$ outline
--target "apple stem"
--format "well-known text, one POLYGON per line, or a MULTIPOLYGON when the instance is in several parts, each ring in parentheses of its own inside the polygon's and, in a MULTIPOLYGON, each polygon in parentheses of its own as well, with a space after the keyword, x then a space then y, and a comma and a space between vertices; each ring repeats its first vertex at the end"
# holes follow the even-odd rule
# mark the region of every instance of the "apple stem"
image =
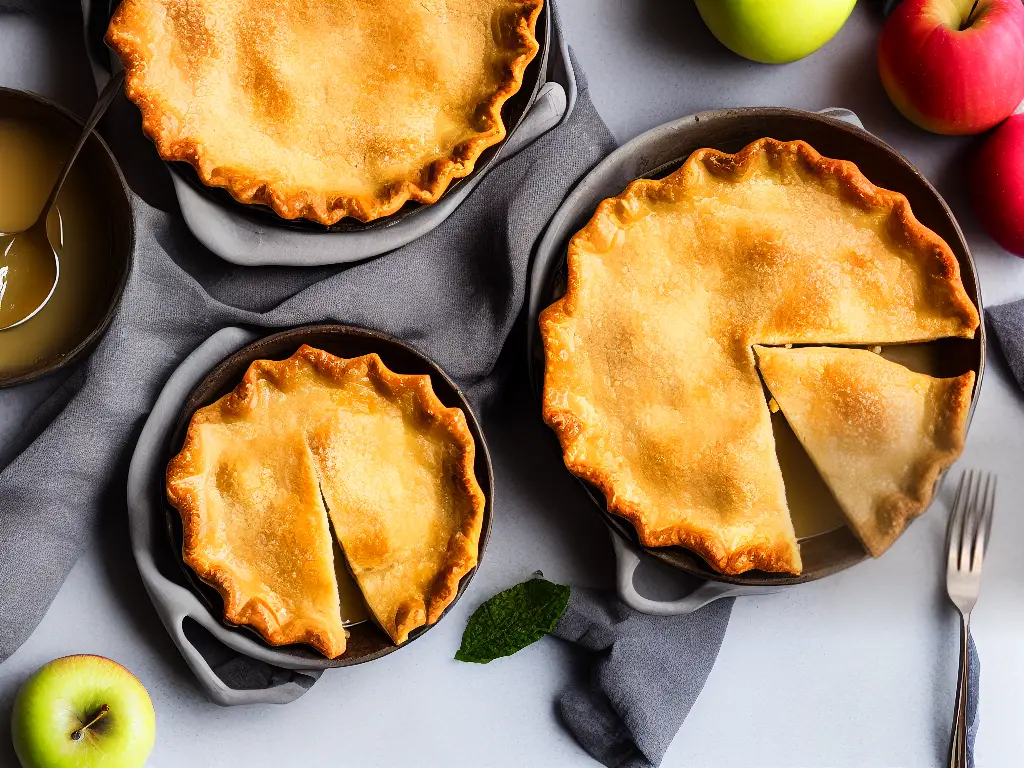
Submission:
POLYGON ((85 731, 100 721, 109 711, 109 706, 104 704, 97 712, 88 723, 85 724, 71 733, 70 738, 75 741, 82 740, 85 731))
POLYGON ((973 21, 974 15, 978 7, 980 0, 974 0, 972 7, 964 24, 961 29, 961 31, 970 27, 973 21))

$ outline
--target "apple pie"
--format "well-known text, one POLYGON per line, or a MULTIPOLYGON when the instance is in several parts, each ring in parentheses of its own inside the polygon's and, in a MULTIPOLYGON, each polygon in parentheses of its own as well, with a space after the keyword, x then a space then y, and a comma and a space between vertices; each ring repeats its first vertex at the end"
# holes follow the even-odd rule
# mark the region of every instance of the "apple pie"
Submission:
POLYGON ((544 419, 559 436, 567 468, 603 491, 609 510, 630 520, 644 545, 689 547, 721 573, 736 574, 752 569, 800 574, 802 566, 775 449, 769 411, 757 371, 753 345, 818 344, 880 345, 973 336, 980 317, 961 284, 958 262, 945 242, 915 219, 905 196, 873 186, 851 162, 824 158, 807 144, 764 138, 732 156, 709 148, 695 151, 680 169, 663 179, 634 181, 621 195, 602 202, 590 222, 569 242, 567 293, 540 314, 540 328, 545 350, 544 419))
POLYGON ((851 528, 872 555, 878 557, 898 538, 910 520, 922 513, 930 503, 939 473, 953 462, 962 452, 975 377, 973 370, 955 378, 941 379, 918 373, 865 349, 811 347, 794 349, 755 347, 760 372, 771 394, 846 515, 851 528))
POLYGON ((183 560, 223 596, 225 620, 254 627, 270 644, 307 643, 332 659, 344 652, 347 637, 342 624, 332 550, 331 527, 373 617, 397 645, 406 641, 412 629, 435 622, 456 596, 460 579, 476 566, 485 500, 474 474, 475 445, 462 410, 444 407, 434 393, 428 376, 393 374, 375 354, 346 360, 305 345, 285 361, 256 360, 234 392, 195 412, 182 449, 167 466, 167 498, 181 514, 184 534, 183 560))
POLYGON ((164 159, 192 163, 204 184, 227 189, 239 202, 268 204, 279 216, 332 224, 347 216, 367 221, 394 213, 408 200, 433 204, 455 179, 469 175, 482 152, 506 137, 501 108, 521 88, 526 67, 540 50, 535 31, 543 0, 388 0, 123 0, 111 21, 105 40, 118 53, 127 73, 126 93, 142 112, 143 128, 164 159))

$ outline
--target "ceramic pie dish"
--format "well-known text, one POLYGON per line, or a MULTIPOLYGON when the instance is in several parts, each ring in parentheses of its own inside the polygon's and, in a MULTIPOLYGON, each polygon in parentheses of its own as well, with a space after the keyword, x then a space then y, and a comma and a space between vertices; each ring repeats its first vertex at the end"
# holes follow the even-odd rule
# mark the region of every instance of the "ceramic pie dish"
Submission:
MULTIPOLYGON (((234 390, 251 364, 257 360, 284 360, 290 358, 304 345, 347 359, 376 354, 389 371, 399 374, 427 375, 437 398, 446 408, 459 408, 465 416, 465 425, 475 444, 474 473, 483 495, 483 515, 476 561, 483 555, 489 533, 493 499, 493 479, 489 455, 481 431, 468 402, 456 386, 439 367, 408 344, 379 333, 345 326, 313 326, 282 332, 257 340, 234 353, 213 369, 188 396, 176 419, 163 456, 168 462, 180 452, 189 432, 189 425, 196 412, 211 405, 234 390)), ((161 502, 165 535, 164 543, 178 568, 181 579, 221 626, 261 647, 261 658, 286 668, 322 668, 349 666, 379 658, 403 647, 430 629, 440 617, 407 633, 408 639, 398 645, 372 620, 347 625, 348 637, 344 653, 330 659, 303 644, 270 645, 251 626, 231 624, 224 619, 224 602, 220 593, 182 560, 183 529, 181 515, 164 497, 161 502)), ((453 583, 455 593, 446 604, 445 613, 461 597, 477 569, 473 567, 453 583)))
MULTIPOLYGON (((165 37, 157 20, 162 3, 144 0, 128 0, 116 15, 118 3, 112 3, 113 22, 107 40, 130 65, 129 92, 143 110, 148 133, 153 136, 174 174, 198 193, 253 224, 313 233, 360 233, 393 226, 486 173, 530 109, 544 83, 550 37, 549 10, 541 0, 469 0, 465 13, 477 8, 482 13, 494 4, 495 63, 483 72, 501 72, 491 94, 472 113, 471 138, 460 142, 420 174, 412 165, 404 177, 383 177, 377 194, 340 195, 331 203, 333 192, 315 193, 273 180, 257 183, 258 173, 241 168, 235 173, 224 162, 204 159, 211 142, 164 136, 166 125, 179 123, 182 117, 159 119, 161 114, 177 115, 173 84, 151 82, 145 75, 146 67, 159 63, 161 46, 146 45, 147 36, 165 37), (157 50, 153 63, 147 60, 157 50)), ((371 46, 370 55, 355 53, 357 59, 384 76, 383 87, 388 86, 389 71, 401 72, 399 95, 415 106, 426 96, 412 96, 429 83, 404 82, 434 67, 449 67, 459 63, 442 58, 431 62, 425 53, 458 50, 451 37, 442 24, 450 14, 444 6, 411 3, 407 22, 415 28, 425 47, 407 63, 384 65, 387 61, 400 61, 410 46, 400 43, 391 58, 383 57, 371 46)), ((345 103, 364 101, 391 122, 396 137, 390 148, 383 145, 384 137, 367 139, 366 158, 379 157, 392 168, 400 154, 419 132, 404 124, 416 117, 413 109, 407 116, 400 103, 379 111, 380 93, 356 90, 341 100, 345 103)), ((255 63, 267 71, 295 73, 295 67, 286 60, 288 45, 278 48, 281 38, 263 35, 250 46, 256 50, 255 63)), ((350 46, 325 46, 322 56, 346 57, 350 46)), ((243 82, 239 88, 251 90, 254 103, 263 103, 264 87, 252 89, 243 82)), ((350 27, 370 35, 373 27, 352 18, 350 27)), ((277 28, 277 11, 269 11, 266 26, 277 28)), ((333 151, 337 141, 323 138, 323 152, 333 151)), ((466 79, 449 74, 438 80, 457 84, 466 79)), ((277 114, 270 124, 284 126, 288 118, 277 114)), ((380 32, 393 38, 393 29, 382 21, 380 32)), ((350 132, 354 142, 368 132, 362 129, 350 132)), ((279 100, 270 100, 261 109, 277 109, 279 100)), ((238 55, 243 63, 253 55, 240 49, 238 55)), ((310 132, 301 130, 302 141, 311 141, 310 132)), ((223 41, 214 50, 234 47, 223 41)), ((315 125, 319 121, 306 119, 301 124, 315 125)), ((388 39, 380 40, 381 51, 387 47, 388 39)), ((363 13, 355 3, 352 13, 363 13)), ((406 13, 396 4, 395 14, 406 13)), ((319 68, 306 74, 313 79, 319 68)), ((310 55, 306 45, 303 61, 310 55)), ((360 164, 349 163, 357 172, 360 164)), ((325 120, 333 119, 328 109, 325 120)))
MULTIPOLYGON (((906 194, 918 219, 948 243, 956 259, 967 296, 980 309, 976 277, 970 253, 952 215, 932 187, 909 163, 885 144, 864 131, 829 116, 782 109, 763 108, 702 113, 658 128, 630 142, 597 167, 573 192, 556 215, 540 248, 533 272, 530 301, 531 320, 565 293, 565 254, 570 238, 586 224, 601 201, 618 196, 635 178, 662 179, 678 169, 694 150, 707 147, 732 154, 765 135, 783 142, 803 139, 825 156, 854 162, 874 185, 906 194)), ((847 527, 839 524, 833 529, 800 537, 795 562, 803 561, 802 573, 770 573, 754 569, 741 573, 723 573, 708 566, 704 559, 679 546, 646 546, 645 552, 685 572, 712 582, 759 588, 782 586, 822 578, 857 563, 866 556, 865 549, 847 527)), ((925 352, 934 364, 933 376, 957 376, 971 372, 980 379, 984 364, 984 324, 971 339, 945 339, 927 343, 925 352)), ((608 514, 603 492, 581 480, 614 531, 635 546, 640 544, 635 528, 620 516, 608 514)), ((542 349, 534 323, 530 323, 530 361, 534 384, 539 388, 545 375, 542 349)), ((632 221, 635 214, 627 200, 617 215, 620 221, 632 221)))

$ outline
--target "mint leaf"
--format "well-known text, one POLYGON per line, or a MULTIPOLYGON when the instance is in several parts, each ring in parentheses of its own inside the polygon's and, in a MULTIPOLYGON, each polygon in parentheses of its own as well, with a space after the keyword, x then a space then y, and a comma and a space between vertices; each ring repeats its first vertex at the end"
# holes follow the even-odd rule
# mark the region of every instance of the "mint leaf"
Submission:
POLYGON ((462 662, 487 663, 497 658, 511 655, 533 643, 552 630, 566 608, 570 592, 569 587, 555 584, 540 578, 533 578, 495 595, 480 606, 471 617, 464 632, 461 647, 454 657, 462 662))

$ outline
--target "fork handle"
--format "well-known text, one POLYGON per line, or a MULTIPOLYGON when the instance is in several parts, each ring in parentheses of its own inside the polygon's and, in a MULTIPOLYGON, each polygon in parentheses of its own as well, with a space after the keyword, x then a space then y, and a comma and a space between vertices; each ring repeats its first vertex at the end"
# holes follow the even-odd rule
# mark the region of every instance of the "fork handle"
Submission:
POLYGON ((968 740, 967 705, 969 681, 969 648, 970 614, 960 612, 960 662, 956 698, 956 705, 952 728, 949 764, 950 768, 968 768, 968 740))

